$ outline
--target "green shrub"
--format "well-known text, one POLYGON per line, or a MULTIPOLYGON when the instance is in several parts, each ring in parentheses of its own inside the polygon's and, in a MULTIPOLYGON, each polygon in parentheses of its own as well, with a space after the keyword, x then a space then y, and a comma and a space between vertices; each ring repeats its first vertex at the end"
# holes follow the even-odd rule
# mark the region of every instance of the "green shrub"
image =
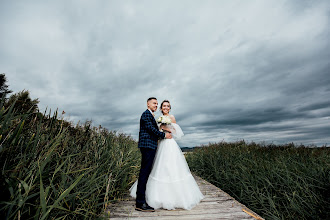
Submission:
POLYGON ((1 202, 0 215, 5 219, 88 219, 102 216, 107 205, 121 198, 131 184, 135 180, 140 158, 136 142, 129 136, 110 131, 103 128, 92 127, 90 122, 74 126, 70 123, 58 117, 58 113, 54 112, 53 116, 31 111, 23 112, 14 108, 15 102, 6 108, 2 100, 0 108, 0 134, 1 202))
POLYGON ((315 147, 295 146, 292 144, 280 146, 271 145, 267 146, 263 146, 253 143, 248 144, 243 141, 235 143, 227 143, 223 142, 197 148, 191 153, 186 156, 189 165, 192 171, 214 184, 262 216, 267 219, 330 219, 330 147, 315 147))

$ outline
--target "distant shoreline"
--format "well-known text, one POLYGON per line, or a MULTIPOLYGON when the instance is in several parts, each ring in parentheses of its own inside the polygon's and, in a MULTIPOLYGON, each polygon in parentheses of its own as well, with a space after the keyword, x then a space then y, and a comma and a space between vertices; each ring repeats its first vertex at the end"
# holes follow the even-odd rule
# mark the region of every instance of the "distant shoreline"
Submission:
MULTIPOLYGON (((313 145, 314 144, 309 145, 297 144, 292 143, 284 144, 277 144, 279 145, 273 144, 262 144, 258 143, 260 144, 255 144, 258 145, 260 147, 285 147, 289 146, 294 147, 314 148, 321 148, 323 147, 330 148, 330 146, 325 145, 321 146, 313 145)), ((183 153, 184 152, 192 152, 196 148, 208 147, 208 145, 199 145, 201 146, 189 147, 180 147, 183 153)), ((232 142, 235 143, 239 143, 237 142, 232 142)), ((230 143, 229 141, 228 143, 230 143)))

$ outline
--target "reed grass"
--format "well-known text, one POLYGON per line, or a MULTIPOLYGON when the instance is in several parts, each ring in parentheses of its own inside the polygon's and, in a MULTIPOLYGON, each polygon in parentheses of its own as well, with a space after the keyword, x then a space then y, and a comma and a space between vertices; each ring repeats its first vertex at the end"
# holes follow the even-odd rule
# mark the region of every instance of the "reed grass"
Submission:
POLYGON ((223 142, 195 148, 194 152, 186 154, 186 159, 192 171, 224 190, 236 199, 266 219, 330 219, 330 147, 314 147, 296 146, 293 144, 279 146, 271 145, 265 145, 241 142, 229 143, 223 142))
POLYGON ((127 192, 128 188, 135 179, 140 159, 136 141, 129 136, 102 128, 93 127, 89 121, 75 126, 59 117, 57 110, 53 113, 36 113, 32 112, 18 113, 15 109, 13 104, 6 108, 3 99, 0 106, 0 148, 1 188, 0 214, 3 219, 92 219, 105 217, 104 212, 109 204, 118 200, 127 192))

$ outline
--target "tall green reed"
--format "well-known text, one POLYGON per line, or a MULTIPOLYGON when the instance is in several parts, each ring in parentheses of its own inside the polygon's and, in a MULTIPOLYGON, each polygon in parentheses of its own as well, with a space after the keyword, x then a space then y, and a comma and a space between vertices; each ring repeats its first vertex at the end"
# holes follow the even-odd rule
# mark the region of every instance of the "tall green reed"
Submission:
POLYGON ((189 153, 186 157, 190 167, 197 174, 216 185, 256 212, 267 219, 330 219, 330 147, 315 147, 295 146, 291 144, 280 146, 271 145, 267 146, 253 143, 248 144, 243 141, 234 143, 227 143, 223 142, 200 147, 195 149, 193 153, 189 153))
POLYGON ((129 186, 134 180, 140 159, 140 155, 137 148, 137 143, 129 136, 108 130, 101 127, 97 128, 92 126, 88 121, 81 125, 79 123, 75 126, 59 117, 57 112, 47 114, 28 112, 23 114, 15 112, 14 104, 6 109, 1 101, 0 112, 0 134, 1 202, 0 215, 7 219, 87 219, 101 217, 109 204, 119 199, 126 193, 129 186))

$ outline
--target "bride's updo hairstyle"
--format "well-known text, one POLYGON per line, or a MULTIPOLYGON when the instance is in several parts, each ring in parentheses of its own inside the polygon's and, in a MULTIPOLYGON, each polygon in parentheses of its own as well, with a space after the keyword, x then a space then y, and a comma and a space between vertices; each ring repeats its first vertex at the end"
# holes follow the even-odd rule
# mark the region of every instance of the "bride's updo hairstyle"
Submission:
POLYGON ((165 103, 165 102, 169 104, 170 109, 171 109, 171 105, 169 101, 168 100, 164 100, 164 102, 163 100, 160 106, 160 110, 162 113, 163 114, 162 108, 164 103, 165 103))

